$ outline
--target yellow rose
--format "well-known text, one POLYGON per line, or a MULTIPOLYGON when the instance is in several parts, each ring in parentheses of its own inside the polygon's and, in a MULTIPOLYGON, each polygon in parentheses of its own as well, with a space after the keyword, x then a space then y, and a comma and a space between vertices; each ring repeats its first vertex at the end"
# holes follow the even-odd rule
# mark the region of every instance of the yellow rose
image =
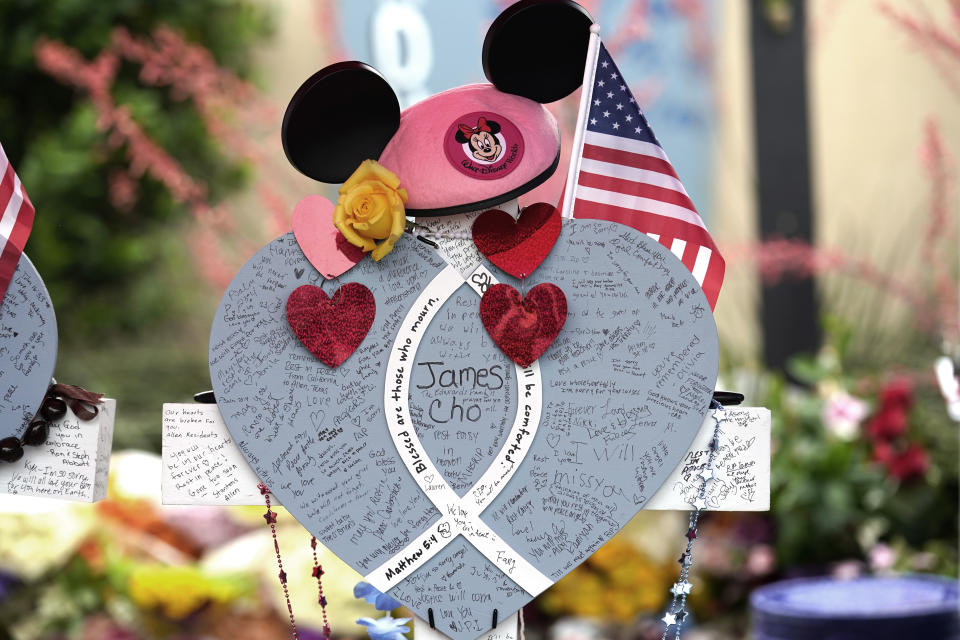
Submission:
POLYGON ((396 175, 373 160, 365 160, 344 184, 339 189, 340 196, 334 212, 334 224, 349 242, 366 252, 372 252, 373 259, 378 261, 390 252, 404 231, 406 222, 404 205, 408 198, 406 190, 399 188, 400 182, 396 175))

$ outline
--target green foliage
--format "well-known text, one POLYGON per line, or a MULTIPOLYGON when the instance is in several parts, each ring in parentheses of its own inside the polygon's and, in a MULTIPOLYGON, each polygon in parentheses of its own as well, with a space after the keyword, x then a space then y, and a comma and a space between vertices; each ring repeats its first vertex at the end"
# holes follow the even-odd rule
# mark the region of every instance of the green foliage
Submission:
POLYGON ((772 463, 771 505, 777 528, 777 558, 783 565, 820 564, 835 560, 863 556, 857 537, 859 525, 870 517, 878 499, 887 500, 889 493, 882 470, 869 464, 865 451, 826 433, 820 415, 822 400, 814 395, 794 394, 792 398, 782 379, 776 378, 764 403, 772 410, 774 447, 772 463))
MULTIPOLYGON (((207 48, 218 64, 248 79, 252 71, 251 49, 268 35, 272 25, 261 4, 250 0, 211 0, 184 2, 147 0, 29 2, 22 0, 0 0, 0 138, 38 211, 35 226, 26 250, 46 282, 57 310, 61 346, 56 373, 60 380, 103 392, 118 399, 121 407, 114 444, 117 449, 131 446, 159 450, 161 402, 189 400, 190 394, 210 386, 206 365, 207 310, 215 298, 197 277, 185 238, 190 231, 187 205, 176 202, 165 186, 147 175, 138 180, 138 198, 129 212, 113 207, 109 197, 110 175, 127 170, 127 147, 108 144, 109 133, 98 127, 98 113, 87 95, 45 74, 37 65, 33 52, 39 38, 62 42, 92 61, 110 43, 114 29, 123 26, 135 37, 148 36, 163 25, 180 32, 189 42, 207 48)), ((114 101, 129 110, 134 121, 192 177, 207 185, 210 203, 216 203, 244 186, 250 169, 239 164, 208 134, 192 100, 174 100, 166 87, 149 87, 139 80, 140 66, 123 61, 111 90, 114 101)))
POLYGON ((776 528, 777 559, 782 567, 818 566, 849 559, 864 559, 875 544, 882 541, 897 548, 900 560, 921 554, 933 556, 929 565, 902 565, 903 570, 931 570, 957 574, 957 532, 955 507, 958 497, 957 426, 950 421, 936 389, 920 387, 914 391, 907 436, 930 453, 930 469, 920 478, 901 482, 873 459, 872 444, 864 426, 849 438, 830 431, 823 414, 830 391, 841 391, 862 397, 876 412, 878 391, 887 374, 876 371, 854 375, 844 368, 853 334, 849 326, 831 317, 824 322, 826 347, 816 356, 797 357, 791 362, 790 375, 806 387, 789 386, 779 374, 767 377, 759 402, 772 411, 773 448, 771 487, 771 512, 776 528))
MULTIPOLYGON (((250 48, 269 32, 270 23, 260 7, 249 0, 208 0, 201 2, 130 0, 97 3, 69 0, 48 3, 0 0, 0 138, 37 208, 36 225, 26 250, 46 281, 60 316, 69 313, 69 322, 60 333, 64 346, 125 332, 142 331, 170 319, 190 302, 172 292, 148 286, 151 273, 167 267, 170 251, 177 252, 180 263, 190 260, 181 239, 174 236, 175 222, 186 217, 186 207, 174 201, 165 187, 147 176, 139 180, 139 198, 131 211, 116 210, 108 198, 109 176, 126 168, 125 147, 115 148, 107 144, 107 133, 97 127, 97 113, 87 97, 43 73, 35 64, 34 47, 39 38, 63 42, 91 60, 110 44, 113 29, 122 25, 134 35, 147 35, 163 24, 180 31, 190 42, 207 47, 218 63, 242 75, 250 74, 250 48)), ((146 87, 138 80, 139 67, 124 62, 112 90, 115 102, 128 108, 136 122, 191 175, 207 184, 214 203, 243 186, 246 170, 231 160, 208 134, 192 102, 172 100, 165 88, 146 87)))

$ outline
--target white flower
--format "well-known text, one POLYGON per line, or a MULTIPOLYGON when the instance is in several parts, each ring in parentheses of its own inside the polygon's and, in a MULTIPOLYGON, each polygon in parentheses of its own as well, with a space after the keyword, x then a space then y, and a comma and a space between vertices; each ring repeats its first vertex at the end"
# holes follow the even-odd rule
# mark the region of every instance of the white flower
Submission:
POLYGON ((846 441, 852 440, 857 436, 861 422, 867 416, 868 408, 866 403, 842 390, 834 390, 827 396, 822 415, 823 422, 827 430, 835 436, 846 441))

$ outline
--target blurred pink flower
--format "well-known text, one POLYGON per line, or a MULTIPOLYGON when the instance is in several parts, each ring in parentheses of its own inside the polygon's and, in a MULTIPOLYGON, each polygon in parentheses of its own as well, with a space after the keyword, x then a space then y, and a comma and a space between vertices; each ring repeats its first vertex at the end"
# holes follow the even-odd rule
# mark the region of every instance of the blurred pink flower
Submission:
POLYGON ((108 193, 111 204, 119 211, 126 213, 131 211, 136 203, 139 195, 139 184, 127 171, 114 170, 109 174, 108 181, 108 185, 109 189, 108 193))
POLYGON ((861 423, 867 415, 868 407, 865 402, 841 390, 831 392, 827 399, 822 414, 823 423, 828 432, 845 441, 850 441, 856 437, 861 423))
POLYGON ((833 567, 831 573, 832 576, 840 580, 849 580, 859 577, 863 572, 863 566, 861 562, 854 560, 848 560, 837 563, 833 567))
POLYGON ((952 0, 951 4, 955 18, 950 27, 946 21, 940 21, 923 11, 909 13, 903 8, 914 3, 879 2, 878 9, 905 33, 931 63, 934 68, 939 71, 949 87, 955 92, 960 93, 960 68, 957 64, 960 59, 960 28, 956 19, 958 8, 957 0, 952 0))
POLYGON ((751 575, 758 576, 764 576, 772 573, 776 566, 776 555, 771 545, 759 544, 751 547, 748 554, 745 565, 747 570, 751 575))
POLYGON ((921 479, 928 471, 930 464, 929 454, 925 448, 918 444, 910 444, 902 451, 896 454, 887 466, 890 474, 902 482, 921 479))
POLYGON ((109 176, 109 199, 118 211, 132 211, 137 203, 139 180, 144 174, 163 184, 177 202, 185 204, 197 222, 189 240, 196 256, 196 266, 203 279, 218 289, 226 288, 237 268, 259 245, 245 228, 241 234, 235 228, 236 212, 225 204, 213 202, 203 179, 192 175, 172 154, 151 139, 132 115, 129 107, 116 101, 112 89, 122 63, 140 64, 139 80, 146 85, 168 88, 172 100, 191 100, 207 130, 234 158, 253 163, 259 170, 260 193, 271 215, 263 237, 271 238, 290 228, 286 200, 272 185, 283 185, 297 194, 302 188, 284 163, 279 169, 273 152, 274 130, 279 124, 278 108, 260 95, 253 86, 218 64, 212 54, 169 27, 161 26, 149 36, 135 36, 120 26, 113 31, 110 44, 90 60, 61 42, 39 37, 33 46, 38 67, 53 78, 86 93, 97 113, 97 126, 106 133, 108 145, 125 150, 127 166, 109 176))
POLYGON ((894 458, 895 451, 892 445, 885 440, 877 440, 874 444, 872 454, 872 459, 876 462, 884 466, 888 466, 894 458))
POLYGON ((881 573, 888 571, 892 568, 896 560, 896 553, 890 546, 884 543, 878 543, 871 548, 869 552, 868 557, 870 567, 874 572, 881 573))
POLYGON ((117 622, 110 618, 104 615, 95 615, 88 618, 83 625, 80 637, 83 640, 138 640, 142 637, 134 632, 123 627, 117 622))
POLYGON ((902 436, 906 433, 908 426, 908 417, 905 410, 895 406, 889 408, 885 407, 880 410, 870 421, 867 426, 867 430, 871 438, 878 440, 893 440, 902 436))
POLYGON ((719 531, 713 531, 711 535, 705 535, 700 539, 696 553, 696 563, 704 570, 715 575, 728 575, 735 570, 732 557, 733 553, 731 542, 719 531))
POLYGON ((915 443, 909 444, 901 449, 885 441, 879 440, 874 444, 873 459, 886 468, 890 475, 901 482, 921 479, 928 471, 930 464, 929 452, 920 445, 915 443))
POLYGON ((913 382, 908 376, 896 376, 887 382, 882 389, 880 398, 882 407, 887 408, 898 408, 907 410, 913 405, 913 382))
POLYGON ((910 568, 915 571, 928 571, 932 570, 936 563, 937 559, 936 554, 929 552, 917 552, 910 559, 910 568))

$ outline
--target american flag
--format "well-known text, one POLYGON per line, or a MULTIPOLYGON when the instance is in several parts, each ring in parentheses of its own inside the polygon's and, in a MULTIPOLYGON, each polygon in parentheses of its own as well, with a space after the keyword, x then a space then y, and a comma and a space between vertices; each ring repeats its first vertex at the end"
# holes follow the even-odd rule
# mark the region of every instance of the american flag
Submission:
POLYGON ((568 179, 574 183, 572 217, 598 219, 619 222, 645 233, 665 246, 681 260, 704 290, 711 308, 715 307, 724 275, 725 263, 677 175, 605 47, 601 43, 592 77, 592 93, 583 136, 582 154, 576 176, 568 179))
POLYGON ((20 181, 0 144, 0 219, 0 303, 4 296, 15 271, 24 247, 32 229, 35 210, 20 181))

